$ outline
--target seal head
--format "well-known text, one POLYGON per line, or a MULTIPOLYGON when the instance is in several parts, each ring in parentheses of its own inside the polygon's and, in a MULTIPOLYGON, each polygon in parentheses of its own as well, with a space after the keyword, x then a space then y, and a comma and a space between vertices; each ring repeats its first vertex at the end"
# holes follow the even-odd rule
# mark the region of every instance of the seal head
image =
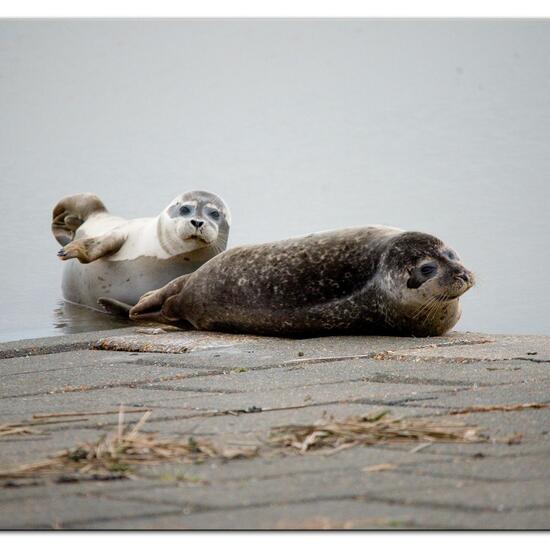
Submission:
POLYGON ((463 266, 457 253, 439 239, 429 234, 417 232, 403 232, 390 240, 381 258, 379 273, 384 275, 379 278, 378 284, 392 304, 388 321, 402 327, 404 331, 419 336, 446 332, 458 321, 460 314, 458 298, 475 284, 475 278, 472 272, 463 266))
POLYGON ((170 255, 176 254, 214 245, 218 247, 220 251, 225 249, 227 242, 231 220, 228 207, 222 199, 216 195, 205 191, 189 191, 175 198, 160 215, 158 221, 158 236, 161 247, 170 255))

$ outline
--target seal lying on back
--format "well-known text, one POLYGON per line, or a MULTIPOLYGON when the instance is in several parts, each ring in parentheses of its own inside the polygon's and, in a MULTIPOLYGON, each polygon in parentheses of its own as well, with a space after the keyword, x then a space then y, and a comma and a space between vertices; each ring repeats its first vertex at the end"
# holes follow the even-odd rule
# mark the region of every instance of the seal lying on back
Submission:
POLYGON ((115 308, 119 301, 131 305, 135 304, 143 293, 159 287, 178 276, 192 272, 226 248, 230 224, 229 211, 223 200, 214 194, 203 191, 191 191, 176 197, 158 217, 127 220, 110 214, 97 196, 89 194, 72 195, 63 199, 53 209, 52 231, 55 237, 63 247, 58 254, 62 261, 76 258, 80 262, 68 262, 64 269, 62 286, 65 299, 71 302, 99 309, 98 303, 115 308))
POLYGON ((460 317, 459 297, 474 284, 473 274, 463 267, 455 252, 434 236, 382 226, 369 226, 321 233, 267 244, 234 248, 219 255, 192 274, 180 277, 159 290, 145 294, 130 312, 132 320, 148 319, 171 323, 190 322, 196 329, 284 336, 308 336, 332 333, 434 336, 443 334, 453 327, 460 317))

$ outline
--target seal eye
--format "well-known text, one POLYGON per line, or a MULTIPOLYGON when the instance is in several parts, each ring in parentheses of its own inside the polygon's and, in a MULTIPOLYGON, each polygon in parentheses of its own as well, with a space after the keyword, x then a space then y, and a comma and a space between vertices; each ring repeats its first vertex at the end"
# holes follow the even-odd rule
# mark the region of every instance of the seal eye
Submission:
POLYGON ((220 217, 220 215, 219 211, 215 210, 214 210, 210 212, 210 215, 213 219, 218 220, 220 217))
POLYGON ((180 214, 183 215, 189 215, 191 212, 190 208, 187 206, 182 206, 180 209, 180 214))
POLYGON ((436 273, 437 269, 437 267, 433 264, 425 264, 420 268, 420 272, 421 272, 423 276, 428 277, 432 276, 436 273))

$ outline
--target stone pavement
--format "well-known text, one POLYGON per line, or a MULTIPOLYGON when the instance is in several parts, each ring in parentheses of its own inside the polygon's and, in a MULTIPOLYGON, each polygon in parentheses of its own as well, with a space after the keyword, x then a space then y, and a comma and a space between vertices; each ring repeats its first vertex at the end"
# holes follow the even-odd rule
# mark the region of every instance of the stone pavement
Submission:
MULTIPOLYGON (((141 468, 134 480, 64 482, 36 479, 32 483, 0 480, 0 528, 9 529, 536 529, 550 529, 550 337, 500 336, 457 332, 441 338, 338 337, 292 340, 132 327, 118 330, 0 344, 0 424, 17 424, 39 414, 86 412, 85 416, 59 417, 39 434, 18 434, 0 437, 0 468, 34 462, 81 442, 93 442, 116 427, 119 405, 152 409, 152 415, 142 429, 168 437, 201 436, 226 444, 262 442, 272 427, 295 423, 313 423, 325 414, 339 419, 385 409, 395 416, 435 418, 442 415, 478 426, 491 440, 481 443, 388 444, 347 449, 335 454, 270 455, 227 461, 213 459, 200 464, 171 463, 141 468), (501 406, 499 410, 479 411, 479 407, 501 406)), ((127 412, 126 419, 137 420, 141 414, 127 412)))

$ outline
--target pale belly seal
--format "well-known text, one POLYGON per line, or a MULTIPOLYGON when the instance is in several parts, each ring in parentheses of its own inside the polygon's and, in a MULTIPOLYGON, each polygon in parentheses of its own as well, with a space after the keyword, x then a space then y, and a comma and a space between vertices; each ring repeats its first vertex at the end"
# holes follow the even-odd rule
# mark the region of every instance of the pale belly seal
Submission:
POLYGON ((132 305, 136 303, 141 295, 166 283, 175 278, 194 271, 226 248, 230 223, 230 213, 223 200, 214 194, 203 191, 192 191, 176 197, 158 217, 127 220, 110 214, 97 196, 86 194, 74 195, 63 199, 54 207, 52 227, 55 238, 64 246, 57 255, 64 261, 74 259, 79 261, 68 261, 64 267, 62 284, 63 296, 68 301, 96 309, 102 309, 98 301, 104 304, 120 302, 132 305))

